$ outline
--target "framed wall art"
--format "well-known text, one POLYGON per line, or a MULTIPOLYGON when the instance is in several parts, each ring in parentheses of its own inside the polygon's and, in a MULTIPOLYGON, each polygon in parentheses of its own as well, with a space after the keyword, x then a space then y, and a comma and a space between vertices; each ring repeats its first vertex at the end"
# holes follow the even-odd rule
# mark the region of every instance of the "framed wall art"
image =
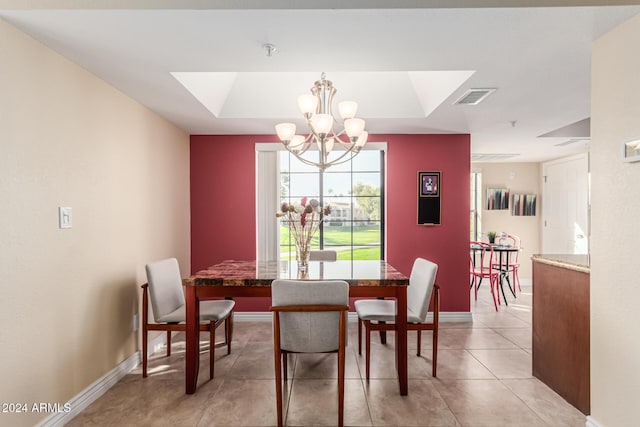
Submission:
POLYGON ((487 197, 485 205, 485 210, 504 210, 508 209, 509 205, 509 189, 503 188, 487 188, 487 197))
POLYGON ((437 225, 441 224, 441 205, 442 183, 442 176, 440 171, 420 171, 418 174, 418 225, 437 225))
POLYGON ((438 197, 440 192, 440 172, 419 172, 420 184, 420 197, 438 197))
POLYGON ((511 211, 512 215, 517 216, 536 216, 536 194, 513 194, 512 206, 511 211))

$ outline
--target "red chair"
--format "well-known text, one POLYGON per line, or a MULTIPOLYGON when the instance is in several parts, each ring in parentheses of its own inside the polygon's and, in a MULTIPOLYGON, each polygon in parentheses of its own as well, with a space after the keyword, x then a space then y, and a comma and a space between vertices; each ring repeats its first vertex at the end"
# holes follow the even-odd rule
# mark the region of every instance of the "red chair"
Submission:
POLYGON ((510 246, 519 250, 516 252, 512 252, 509 257, 509 261, 507 266, 508 270, 512 275, 513 285, 513 289, 515 293, 517 283, 517 289, 521 292, 521 288, 519 276, 519 269, 520 265, 518 259, 521 248, 521 241, 518 236, 503 232, 500 236, 498 241, 500 245, 510 246))
POLYGON ((471 285, 474 290, 475 298, 477 301, 477 292, 483 278, 488 278, 490 282, 490 288, 496 311, 498 311, 498 304, 500 304, 500 298, 498 288, 499 272, 494 265, 493 249, 491 245, 484 242, 470 241, 470 274, 472 278, 471 285), (479 279, 477 284, 475 282, 479 279))
POLYGON ((522 292, 521 288, 519 276, 519 267, 520 265, 518 259, 521 248, 521 241, 519 237, 511 234, 507 234, 507 238, 511 240, 513 247, 517 248, 518 252, 513 253, 511 258, 509 262, 509 268, 512 272, 514 284, 514 288, 515 290, 515 285, 517 282, 518 290, 522 292))

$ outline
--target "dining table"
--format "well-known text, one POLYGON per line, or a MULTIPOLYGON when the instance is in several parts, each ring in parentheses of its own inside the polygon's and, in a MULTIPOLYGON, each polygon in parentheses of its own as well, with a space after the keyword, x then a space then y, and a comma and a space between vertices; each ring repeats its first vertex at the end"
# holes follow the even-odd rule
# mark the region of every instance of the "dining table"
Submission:
POLYGON ((510 263, 510 255, 521 250, 520 248, 509 245, 498 244, 496 245, 492 245, 492 251, 498 255, 496 257, 498 261, 497 266, 499 273, 499 285, 506 305, 508 305, 503 286, 503 281, 506 280, 510 291, 514 297, 516 297, 515 288, 511 283, 509 279, 509 272, 511 271, 509 267, 510 263))
POLYGON ((228 260, 199 271, 183 280, 186 302, 186 341, 185 364, 185 384, 186 394, 192 394, 196 392, 199 366, 199 303, 204 300, 224 298, 249 297, 271 297, 271 284, 274 279, 311 280, 345 280, 349 285, 349 297, 359 297, 395 298, 397 306, 395 328, 396 340, 395 345, 397 370, 400 396, 408 395, 407 304, 407 288, 410 279, 383 260, 341 260, 329 262, 309 262, 307 272, 300 273, 296 260, 261 261, 249 260, 228 260))
MULTIPOLYGON (((512 246, 503 244, 495 244, 491 243, 491 248, 496 257, 492 262, 496 265, 495 269, 498 270, 499 278, 499 287, 506 305, 508 305, 503 285, 504 280, 506 280, 510 291, 515 298, 516 296, 515 289, 511 284, 508 275, 511 270, 509 269, 510 259, 510 255, 516 252, 520 252, 522 248, 512 246)), ((476 267, 476 257, 475 253, 482 250, 480 245, 471 244, 469 249, 473 252, 472 261, 472 265, 476 267)), ((473 279, 471 282, 471 286, 473 286, 473 279)), ((481 284, 482 279, 481 277, 480 282, 481 284)))

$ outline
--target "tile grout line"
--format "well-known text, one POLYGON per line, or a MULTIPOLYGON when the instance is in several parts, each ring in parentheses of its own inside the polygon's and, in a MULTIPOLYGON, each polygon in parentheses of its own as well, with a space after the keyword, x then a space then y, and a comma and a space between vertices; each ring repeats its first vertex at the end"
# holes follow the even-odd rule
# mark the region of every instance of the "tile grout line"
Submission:
POLYGON ((367 407, 367 412, 369 416, 370 424, 371 426, 375 426, 375 425, 371 409, 371 405, 368 393, 365 384, 366 378, 363 379, 361 362, 358 358, 362 356, 356 353, 354 348, 353 354, 354 353, 359 376, 360 383, 362 388, 366 403, 367 407))

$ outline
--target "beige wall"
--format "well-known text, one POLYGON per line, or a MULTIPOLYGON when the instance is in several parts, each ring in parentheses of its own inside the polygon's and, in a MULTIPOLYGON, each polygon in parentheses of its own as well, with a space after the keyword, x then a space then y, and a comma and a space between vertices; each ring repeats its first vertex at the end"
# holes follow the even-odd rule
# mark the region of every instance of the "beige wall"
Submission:
MULTIPOLYGON (((540 163, 473 163, 472 170, 482 172, 482 196, 483 208, 481 212, 482 218, 482 230, 483 234, 489 231, 506 232, 519 236, 522 242, 523 250, 519 255, 521 281, 531 284, 531 265, 530 258, 532 254, 539 253, 541 206, 540 179, 540 163), (536 216, 512 216, 510 210, 488 210, 484 209, 487 188, 508 188, 510 192, 510 200, 513 193, 532 193, 537 194, 536 216)), ((486 236, 482 239, 486 241, 486 236)))
MULTIPOLYGON (((0 379, 0 402, 49 403, 66 402, 135 352, 138 346, 137 334, 132 332, 132 315, 138 311, 141 283, 145 282, 144 263, 161 257, 176 256, 186 274, 190 263, 189 182, 189 140, 188 135, 92 75, 0 20, 0 305, 0 379), (58 229, 57 206, 73 207, 73 229, 58 229)), ((48 414, 0 415, 0 425, 32 425, 48 414)))
POLYGON ((592 194, 591 291, 591 407, 593 419, 605 427, 639 425, 638 405, 640 393, 640 335, 637 330, 640 317, 640 279, 637 258, 640 241, 640 163, 626 163, 621 160, 621 145, 623 140, 630 137, 640 137, 640 55, 640 14, 597 40, 594 45, 592 67, 591 174, 592 194))

